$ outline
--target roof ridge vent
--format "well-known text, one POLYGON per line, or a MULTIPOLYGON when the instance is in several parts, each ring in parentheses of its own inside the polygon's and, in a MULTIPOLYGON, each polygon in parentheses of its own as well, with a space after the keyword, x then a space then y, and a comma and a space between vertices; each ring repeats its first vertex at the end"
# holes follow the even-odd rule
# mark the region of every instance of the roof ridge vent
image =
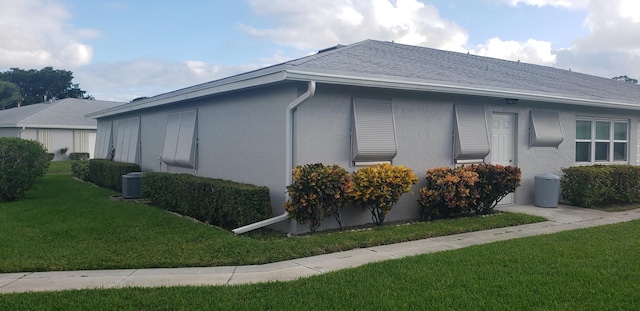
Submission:
POLYGON ((346 46, 344 45, 338 44, 334 46, 333 46, 323 49, 320 50, 316 53, 319 54, 330 51, 335 50, 346 46))

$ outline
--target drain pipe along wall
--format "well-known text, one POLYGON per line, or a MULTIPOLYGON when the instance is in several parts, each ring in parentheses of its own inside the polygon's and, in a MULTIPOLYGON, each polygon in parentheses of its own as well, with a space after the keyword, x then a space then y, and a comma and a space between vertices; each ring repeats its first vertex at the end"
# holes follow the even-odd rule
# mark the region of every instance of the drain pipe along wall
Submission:
MULTIPOLYGON (((293 115, 296 108, 314 95, 316 88, 316 81, 309 81, 307 91, 290 103, 287 108, 286 113, 286 181, 285 186, 292 184, 292 175, 291 173, 294 167, 293 142, 293 122, 294 120, 293 115)), ((267 226, 288 219, 288 213, 286 210, 284 213, 278 216, 258 222, 240 227, 232 230, 233 233, 240 234, 267 226)))

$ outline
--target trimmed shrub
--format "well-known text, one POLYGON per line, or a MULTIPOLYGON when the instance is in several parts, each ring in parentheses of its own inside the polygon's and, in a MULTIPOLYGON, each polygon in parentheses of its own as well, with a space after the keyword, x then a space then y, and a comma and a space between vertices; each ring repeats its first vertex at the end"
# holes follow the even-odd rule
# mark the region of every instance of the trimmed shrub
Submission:
POLYGON ((632 203, 640 201, 640 167, 628 165, 613 165, 609 166, 603 166, 609 168, 609 174, 610 182, 607 195, 607 200, 611 203, 632 203))
POLYGON ((293 171, 293 180, 291 185, 287 186, 287 190, 289 194, 289 200, 285 202, 284 209, 289 212, 289 217, 295 219, 302 224, 308 221, 310 222, 310 231, 314 233, 326 216, 333 214, 341 230, 342 226, 341 208, 347 204, 350 198, 348 194, 350 186, 350 176, 345 169, 337 165, 326 166, 321 163, 298 166, 293 171))
POLYGON ((89 162, 87 161, 74 161, 71 166, 72 174, 72 176, 81 180, 88 181, 89 169, 89 162))
POLYGON ((411 191, 411 186, 419 181, 412 170, 403 166, 395 166, 385 163, 371 166, 360 169, 353 174, 350 193, 353 198, 354 205, 365 207, 371 211, 373 223, 378 226, 382 225, 386 216, 404 193, 411 191))
POLYGON ((104 159, 93 159, 89 161, 89 170, 87 176, 87 180, 95 185, 113 190, 117 192, 122 192, 122 176, 131 172, 137 172, 141 171, 139 164, 116 162, 104 159))
POLYGON ((25 192, 33 187, 38 177, 45 176, 50 163, 49 155, 44 147, 38 142, 19 138, 7 137, 0 137, 0 196, 3 201, 14 201, 23 197, 25 192))
POLYGON ((268 188, 225 180, 200 177, 187 174, 178 174, 151 172, 143 174, 142 183, 142 191, 143 197, 150 199, 153 204, 163 209, 175 212, 182 215, 192 217, 200 221, 227 229, 231 229, 265 219, 271 215, 270 197, 268 188))
POLYGON ((477 165, 473 165, 469 168, 478 174, 478 181, 473 185, 474 191, 478 194, 476 204, 472 205, 472 209, 479 215, 485 215, 491 212, 498 202, 510 193, 514 192, 520 185, 521 179, 521 172, 518 167, 487 164, 481 164, 477 165))
POLYGON ((563 175, 560 180, 561 186, 561 195, 563 199, 568 201, 572 205, 584 207, 592 207, 606 201, 607 193, 610 186, 609 172, 601 167, 595 166, 585 166, 581 167, 562 168, 563 175))
POLYGON ((487 164, 478 164, 453 168, 441 167, 428 170, 425 177, 426 185, 420 189, 420 197, 418 201, 421 207, 421 219, 426 220, 436 217, 443 218, 474 212, 478 215, 484 215, 490 213, 500 200, 520 186, 521 174, 520 169, 516 167, 487 164))
POLYGON ((562 169, 563 175, 560 180, 561 184, 561 197, 572 205, 584 207, 591 207, 602 204, 625 203, 623 204, 638 202, 640 201, 640 168, 629 165, 596 165, 592 166, 571 167, 562 169))
POLYGON ((74 161, 81 160, 89 160, 89 153, 83 152, 74 152, 69 154, 69 159, 74 161))
POLYGON ((458 215, 462 213, 469 213, 475 204, 479 195, 473 187, 479 179, 478 174, 469 166, 452 168, 446 167, 440 167, 428 170, 425 177, 426 183, 425 187, 420 189, 420 196, 418 201, 421 207, 421 219, 426 220, 434 218, 445 218, 458 215))

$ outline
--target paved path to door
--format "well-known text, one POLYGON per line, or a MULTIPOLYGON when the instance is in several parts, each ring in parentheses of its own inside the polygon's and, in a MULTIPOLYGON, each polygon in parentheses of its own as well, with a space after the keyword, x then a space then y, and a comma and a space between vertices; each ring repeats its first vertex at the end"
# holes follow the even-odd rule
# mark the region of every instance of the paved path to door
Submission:
POLYGON ((548 221, 538 223, 427 239, 396 244, 372 247, 260 265, 186 268, 138 269, 70 271, 52 272, 31 272, 0 274, 0 293, 39 291, 52 291, 72 289, 168 286, 189 285, 224 285, 291 280, 362 265, 368 263, 448 250, 460 249, 469 246, 511 239, 616 223, 640 219, 640 209, 612 213, 560 205, 558 208, 541 208, 533 206, 514 205, 500 208, 505 211, 526 213, 546 217, 548 221))

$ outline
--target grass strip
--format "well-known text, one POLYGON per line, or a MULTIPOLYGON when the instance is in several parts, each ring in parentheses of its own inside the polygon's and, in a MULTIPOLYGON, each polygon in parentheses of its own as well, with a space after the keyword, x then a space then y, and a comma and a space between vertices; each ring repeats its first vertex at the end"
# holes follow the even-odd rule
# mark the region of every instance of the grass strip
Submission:
POLYGON ((43 293, 0 294, 0 310, 49 310, 53 309, 76 310, 106 309, 113 310, 635 310, 640 300, 640 266, 637 261, 640 256, 640 220, 630 222, 499 242, 449 251, 369 264, 359 267, 293 281, 248 285, 209 287, 132 288, 116 289, 80 290, 43 293))
POLYGON ((522 224, 543 221, 543 218, 515 213, 502 213, 486 217, 474 217, 396 226, 386 226, 369 230, 292 237, 265 235, 236 236, 228 231, 194 222, 142 203, 116 201, 109 199, 114 192, 75 180, 69 175, 52 174, 44 177, 20 202, 0 203, 0 273, 15 272, 139 268, 215 266, 259 264, 279 261, 358 248, 522 224))

